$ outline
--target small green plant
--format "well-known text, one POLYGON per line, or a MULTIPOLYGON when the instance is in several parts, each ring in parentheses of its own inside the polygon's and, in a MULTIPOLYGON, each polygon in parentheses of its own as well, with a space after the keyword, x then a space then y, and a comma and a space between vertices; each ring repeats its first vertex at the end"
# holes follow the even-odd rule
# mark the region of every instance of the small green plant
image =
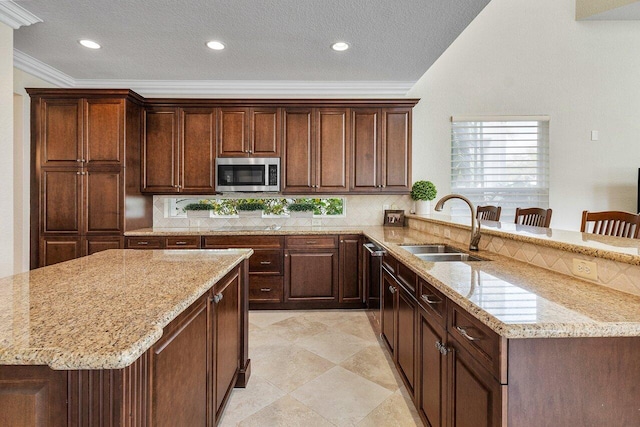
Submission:
POLYGON ((315 204, 311 203, 301 202, 297 202, 293 203, 288 206, 288 210, 291 211, 300 212, 315 211, 315 204))
POLYGON ((193 203, 186 205, 183 209, 185 212, 190 210, 193 211, 197 211, 214 210, 214 206, 212 204, 206 203, 193 203))
POLYGON ((265 209, 265 204, 262 202, 243 202, 237 204, 236 209, 239 211, 260 211, 265 209))
POLYGON ((410 195, 413 200, 420 200, 429 201, 435 199, 437 192, 435 185, 429 181, 422 180, 414 182, 410 195))

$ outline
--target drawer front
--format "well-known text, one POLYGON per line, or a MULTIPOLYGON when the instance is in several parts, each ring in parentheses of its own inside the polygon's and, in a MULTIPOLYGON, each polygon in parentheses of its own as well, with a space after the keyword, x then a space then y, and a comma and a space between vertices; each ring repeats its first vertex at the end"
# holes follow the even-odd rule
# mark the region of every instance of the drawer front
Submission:
POLYGON ((282 275, 283 273, 283 250, 274 250, 256 249, 249 260, 249 273, 256 273, 265 274, 282 275))
POLYGON ((382 263, 384 267, 386 267, 389 272, 395 275, 396 274, 398 262, 397 261, 394 257, 388 254, 383 255, 382 263))
POLYGON ((417 275, 410 269, 401 262, 397 262, 397 268, 396 275, 398 280, 409 290, 411 294, 415 296, 416 292, 417 284, 417 275))
POLYGON ((196 249, 200 248, 200 236, 174 236, 170 237, 167 237, 165 241, 165 248, 170 249, 196 249))
POLYGON ((449 303, 448 328, 450 334, 485 367, 493 374, 495 378, 502 382, 506 381, 506 339, 502 338, 488 327, 455 304, 449 303))
POLYGON ((310 235, 306 236, 286 236, 286 247, 289 249, 332 249, 338 247, 338 236, 324 235, 310 235))
POLYGON ((432 318, 439 324, 446 328, 447 299, 443 294, 430 284, 422 279, 419 280, 418 302, 426 311, 430 318, 432 318))
POLYGON ((243 236, 204 236, 203 241, 203 247, 216 249, 221 248, 251 248, 255 249, 264 248, 283 248, 284 238, 281 236, 271 236, 249 235, 243 236))
POLYGON ((260 302, 266 302, 279 303, 283 302, 283 276, 271 276, 257 275, 249 274, 249 301, 260 302))
POLYGON ((163 239, 160 237, 126 237, 126 249, 159 249, 163 248, 163 239))

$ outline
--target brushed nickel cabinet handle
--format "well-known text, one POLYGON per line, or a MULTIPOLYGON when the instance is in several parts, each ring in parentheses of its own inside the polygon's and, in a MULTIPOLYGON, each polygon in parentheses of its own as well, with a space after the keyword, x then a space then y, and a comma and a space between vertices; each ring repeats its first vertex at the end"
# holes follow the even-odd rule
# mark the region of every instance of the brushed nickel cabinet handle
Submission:
POLYGON ((421 297, 422 300, 429 304, 438 304, 442 303, 442 300, 438 299, 432 299, 433 295, 426 295, 425 294, 421 295, 421 297))
POLYGON ((138 241, 137 244, 140 245, 147 245, 150 243, 147 241, 138 241))
POLYGON ((260 264, 263 265, 271 265, 271 261, 261 261, 260 264))
POLYGON ((315 244, 318 242, 315 240, 311 241, 306 241, 306 244, 315 244))
POLYGON ((477 341, 481 339, 481 338, 471 336, 464 328, 457 326, 456 325, 456 330, 465 338, 470 341, 477 341))
POLYGON ((185 241, 178 241, 174 243, 177 245, 185 245, 188 243, 185 241))
POLYGON ((271 288, 261 288, 261 290, 260 288, 261 292, 270 292, 271 290, 271 288))

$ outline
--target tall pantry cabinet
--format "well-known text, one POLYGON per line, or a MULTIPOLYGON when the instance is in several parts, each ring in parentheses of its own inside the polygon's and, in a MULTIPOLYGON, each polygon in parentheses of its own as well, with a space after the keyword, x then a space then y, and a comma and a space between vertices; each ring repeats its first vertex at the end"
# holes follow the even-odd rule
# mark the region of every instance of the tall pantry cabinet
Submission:
POLYGON ((142 98, 128 90, 90 90, 28 89, 31 100, 31 268, 36 268, 94 253, 103 250, 123 247, 123 233, 127 230, 152 226, 152 197, 140 194, 140 156, 142 112, 142 98))

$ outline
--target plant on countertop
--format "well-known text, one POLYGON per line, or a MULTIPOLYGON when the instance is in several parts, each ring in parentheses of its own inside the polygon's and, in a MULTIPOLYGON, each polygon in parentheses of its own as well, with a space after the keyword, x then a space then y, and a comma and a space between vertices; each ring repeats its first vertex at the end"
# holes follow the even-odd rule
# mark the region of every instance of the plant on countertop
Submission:
POLYGON ((243 202, 236 205, 236 209, 239 211, 260 211, 265 209, 265 204, 262 202, 243 202))
POLYGON ((187 205, 182 209, 186 212, 187 211, 197 211, 214 210, 214 206, 212 205, 213 204, 200 202, 201 203, 192 203, 187 205))
POLYGON ((296 200, 296 202, 288 205, 288 209, 291 213, 291 211, 296 212, 306 212, 311 211, 311 212, 315 211, 316 207, 315 204, 311 203, 303 202, 297 202, 296 200))
POLYGON ((418 200, 429 201, 435 199, 437 192, 435 185, 429 181, 421 180, 415 182, 412 187, 411 194, 411 198, 414 200, 418 200))

